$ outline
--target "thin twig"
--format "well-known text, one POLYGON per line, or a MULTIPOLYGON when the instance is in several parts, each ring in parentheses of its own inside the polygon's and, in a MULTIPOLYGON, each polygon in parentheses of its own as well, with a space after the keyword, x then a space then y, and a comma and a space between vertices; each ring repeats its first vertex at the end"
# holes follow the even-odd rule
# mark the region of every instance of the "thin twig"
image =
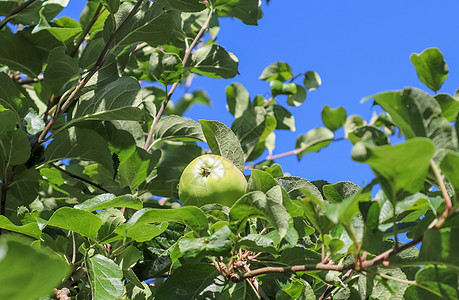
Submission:
POLYGON ((72 57, 74 57, 78 51, 78 50, 80 46, 83 42, 86 36, 89 32, 92 27, 95 23, 100 15, 103 5, 101 4, 100 3, 93 17, 77 42, 71 54, 69 55, 72 57))
POLYGON ((73 248, 71 264, 74 265, 76 261, 76 246, 75 235, 73 231, 71 232, 72 236, 72 245, 73 243, 72 248, 73 248))
POLYGON ((430 163, 432 169, 434 173, 440 188, 443 197, 445 201, 445 205, 446 207, 442 214, 434 224, 435 228, 440 228, 443 224, 451 209, 452 205, 452 203, 443 180, 442 177, 441 172, 439 168, 433 160, 431 160, 430 163))
POLYGON ((10 12, 0 24, 0 30, 13 18, 19 13, 24 10, 29 6, 35 2, 37 0, 30 0, 26 2, 25 2, 18 6, 10 12))
POLYGON ((111 192, 100 185, 87 179, 80 176, 72 173, 52 163, 50 165, 70 177, 77 179, 93 186, 107 193, 109 193, 111 192))
MULTIPOLYGON (((154 129, 159 120, 164 112, 167 105, 172 96, 180 81, 179 80, 172 85, 168 94, 166 91, 166 99, 162 102, 161 106, 156 115, 151 126, 144 148, 147 151, 151 149, 151 145, 150 144, 154 133, 154 129)), ((207 19, 203 25, 195 38, 189 47, 187 47, 181 64, 185 67, 188 60, 190 56, 192 51, 196 46, 206 30, 208 29, 211 19, 215 12, 215 10, 211 10, 207 19)))

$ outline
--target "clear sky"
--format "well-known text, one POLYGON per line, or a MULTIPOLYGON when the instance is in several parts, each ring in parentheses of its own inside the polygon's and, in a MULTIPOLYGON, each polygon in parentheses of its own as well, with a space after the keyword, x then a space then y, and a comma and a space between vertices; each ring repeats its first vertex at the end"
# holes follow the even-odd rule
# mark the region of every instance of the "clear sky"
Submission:
MULTIPOLYGON (((371 100, 360 105, 360 100, 364 97, 388 90, 397 90, 406 87, 418 87, 427 90, 418 79, 415 70, 410 61, 410 55, 414 52, 419 53, 430 47, 438 47, 443 53, 450 69, 449 75, 440 91, 453 94, 459 86, 459 19, 457 15, 459 4, 457 0, 434 1, 430 0, 391 0, 387 1, 365 0, 356 1, 318 0, 272 0, 269 5, 263 4, 264 17, 259 21, 259 26, 248 26, 237 20, 229 19, 221 20, 221 28, 217 42, 238 57, 240 74, 231 80, 209 79, 200 76, 193 81, 192 89, 204 88, 210 95, 214 107, 195 106, 185 116, 194 119, 219 120, 230 126, 234 118, 225 108, 226 101, 225 87, 233 82, 240 82, 249 90, 252 99, 255 95, 269 93, 269 84, 258 79, 263 69, 272 62, 284 61, 290 64, 295 74, 312 70, 318 72, 322 79, 322 85, 318 90, 310 92, 302 106, 289 108, 296 120, 297 132, 277 131, 276 154, 294 149, 297 137, 316 127, 323 126, 320 115, 323 105, 346 107, 348 114, 358 114, 369 120, 372 113, 371 100)), ((347 179, 361 185, 374 177, 368 166, 353 162, 350 157, 351 144, 348 140, 331 144, 320 152, 305 155, 299 163, 295 156, 278 160, 285 172, 311 180, 323 179, 333 183, 347 179)), ((72 0, 62 14, 78 19, 85 1, 72 0)), ((179 99, 184 91, 179 88, 174 95, 173 100, 179 99)), ((343 137, 342 130, 337 132, 336 137, 343 137)), ((279 99, 279 103, 285 104, 285 99, 279 99)))

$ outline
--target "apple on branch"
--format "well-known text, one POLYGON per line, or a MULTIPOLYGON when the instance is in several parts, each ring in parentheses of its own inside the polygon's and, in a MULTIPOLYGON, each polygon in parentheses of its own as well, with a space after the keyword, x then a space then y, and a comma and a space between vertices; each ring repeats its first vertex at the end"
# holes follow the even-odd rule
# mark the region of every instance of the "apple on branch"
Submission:
POLYGON ((247 182, 242 172, 229 160, 221 156, 211 154, 207 154, 195 158, 184 170, 181 176, 179 184, 179 198, 183 206, 189 205, 204 206, 202 205, 217 203, 224 206, 232 206, 241 196, 245 194, 247 182))

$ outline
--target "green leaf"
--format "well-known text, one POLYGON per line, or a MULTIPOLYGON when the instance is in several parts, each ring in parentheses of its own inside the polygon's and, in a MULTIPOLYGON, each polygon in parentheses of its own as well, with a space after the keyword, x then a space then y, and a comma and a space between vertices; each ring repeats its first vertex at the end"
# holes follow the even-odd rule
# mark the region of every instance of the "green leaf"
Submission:
POLYGON ((206 235, 208 227, 207 217, 201 209, 193 206, 188 206, 175 209, 159 209, 145 208, 136 212, 126 224, 124 224, 120 230, 131 230, 137 226, 142 224, 175 221, 180 222, 186 225, 199 236, 206 235))
POLYGON ((149 63, 150 67, 150 72, 155 79, 159 82, 164 85, 169 85, 179 81, 182 75, 183 71, 183 66, 181 58, 177 54, 173 53, 166 53, 158 49, 151 54, 149 63))
POLYGON ((335 109, 333 109, 329 106, 327 105, 323 107, 321 115, 322 116, 322 120, 325 126, 332 131, 335 131, 345 124, 347 115, 346 110, 344 107, 339 107, 335 109))
POLYGON ((124 292, 124 285, 122 281, 123 277, 123 273, 119 266, 110 259, 100 254, 91 257, 86 260, 88 271, 88 275, 93 299, 120 299, 124 292))
POLYGON ((121 77, 115 81, 101 87, 94 92, 90 92, 83 95, 76 104, 72 116, 72 120, 64 125, 66 127, 70 126, 71 124, 85 120, 132 120, 136 121, 140 119, 141 113, 138 107, 141 102, 140 97, 137 97, 140 87, 139 83, 134 79, 130 77, 121 77))
POLYGON ((12 223, 9 219, 4 216, 0 215, 0 228, 2 228, 10 231, 19 233, 39 239, 41 238, 42 233, 39 227, 38 223, 34 222, 25 224, 26 225, 18 226, 12 223))
POLYGON ((265 252, 275 254, 277 253, 273 240, 263 235, 255 234, 250 234, 238 240, 238 245, 242 248, 247 251, 258 252, 265 252))
POLYGON ((444 157, 440 164, 440 167, 442 171, 446 176, 448 180, 454 188, 455 189, 456 197, 458 197, 459 193, 459 154, 451 151, 448 151, 444 157))
POLYGON ((200 0, 158 0, 157 2, 162 5, 167 9, 180 10, 178 11, 189 12, 199 12, 207 8, 204 4, 200 3, 200 0))
POLYGON ((255 107, 245 111, 242 116, 236 119, 232 124, 231 128, 241 142, 244 143, 256 140, 262 140, 266 139, 269 134, 274 130, 277 124, 275 120, 272 116, 267 114, 266 110, 262 107, 255 107))
POLYGON ((320 77, 318 73, 313 71, 309 71, 305 73, 304 84, 305 88, 309 91, 311 91, 317 89, 321 86, 322 82, 320 77))
POLYGON ((199 123, 193 120, 175 115, 170 115, 172 116, 167 116, 160 119, 157 124, 154 131, 154 136, 156 141, 161 140, 169 140, 192 141, 206 141, 203 132, 199 123))
POLYGON ((193 52, 191 59, 191 72, 213 78, 232 78, 238 74, 238 60, 234 54, 227 52, 223 47, 216 45, 206 45, 193 52))
POLYGON ((161 285, 159 287, 156 294, 156 299, 167 299, 171 300, 190 299, 194 299, 203 293, 203 291, 207 286, 211 285, 219 274, 218 272, 212 264, 198 263, 188 263, 173 271, 169 278, 161 285))
POLYGON ((279 261, 288 266, 301 265, 313 265, 317 264, 321 262, 321 255, 314 251, 301 247, 293 247, 295 248, 290 248, 283 251, 279 259, 279 261))
POLYGON ((22 239, 17 236, 10 235, 4 236, 0 239, 0 287, 0 299, 12 299, 19 300, 36 299, 50 295, 53 291, 53 288, 58 287, 70 272, 70 267, 61 257, 44 247, 40 247, 32 246, 30 240, 22 239))
POLYGON ((220 122, 216 121, 199 120, 201 124, 202 130, 204 134, 208 144, 213 154, 219 155, 224 157, 233 162, 237 168, 243 172, 244 170, 244 154, 238 139, 232 130, 224 124, 220 122))
POLYGON ((433 98, 437 101, 441 108, 443 116, 449 121, 447 122, 453 122, 456 118, 459 112, 459 100, 450 96, 449 94, 445 94, 441 93, 442 94, 436 94, 433 98))
POLYGON ((131 191, 135 190, 138 186, 144 182, 151 173, 158 162, 160 158, 161 154, 161 150, 154 150, 151 154, 142 148, 137 147, 135 152, 124 162, 119 165, 118 174, 121 185, 129 187, 131 191))
POLYGON ((342 181, 335 184, 325 185, 323 187, 323 193, 327 200, 331 202, 332 203, 339 203, 343 201, 343 200, 351 197, 355 195, 361 189, 357 185, 351 182, 347 181, 342 181))
POLYGON ((55 211, 51 217, 48 221, 47 225, 56 227, 76 232, 86 237, 92 238, 96 237, 98 231, 102 224, 102 220, 95 215, 89 212, 78 209, 67 207, 62 207, 55 211))
POLYGON ((244 86, 239 83, 235 82, 228 86, 226 88, 225 92, 226 90, 227 105, 229 112, 236 118, 240 117, 250 106, 250 97, 248 92, 244 86))
POLYGON ((374 254, 379 253, 383 240, 383 233, 379 229, 380 209, 380 205, 376 202, 366 202, 370 204, 368 210, 363 214, 365 223, 362 245, 362 249, 374 254))
POLYGON ((29 169, 24 166, 19 166, 15 168, 14 175, 12 181, 9 186, 9 193, 17 199, 24 205, 28 205, 34 201, 38 195, 40 186, 39 185, 42 180, 42 176, 40 174, 37 170, 33 168, 29 169))
POLYGON ((50 52, 48 56, 47 66, 44 75, 44 82, 55 96, 59 96, 66 90, 69 88, 69 84, 75 83, 78 80, 80 71, 77 59, 73 58, 66 54, 66 47, 57 47, 50 52))
POLYGON ((119 207, 123 207, 130 208, 138 210, 142 209, 143 205, 140 199, 132 195, 124 195, 116 197, 112 194, 102 194, 87 200, 80 204, 73 206, 75 208, 91 212, 96 210, 110 208, 119 207))
POLYGON ((0 174, 5 174, 6 168, 10 165, 19 165, 23 164, 27 161, 30 156, 30 145, 28 140, 27 135, 24 131, 20 129, 16 129, 16 130, 0 134, 0 174))
POLYGON ((344 127, 345 135, 347 136, 358 128, 364 125, 364 121, 362 117, 358 115, 351 115, 349 116, 348 116, 344 125, 344 127))
POLYGON ((269 190, 278 185, 278 184, 271 174, 267 172, 259 170, 253 169, 252 172, 251 177, 250 177, 248 182, 247 191, 261 191, 266 194, 269 190))
POLYGON ((416 274, 416 285, 411 286, 405 291, 404 298, 410 300, 418 299, 423 300, 433 300, 448 299, 455 300, 459 299, 458 288, 458 274, 453 270, 441 265, 428 265, 419 270, 416 274))
POLYGON ((306 91, 303 86, 297 85, 296 86, 296 92, 293 94, 288 95, 287 100, 287 104, 290 106, 298 106, 302 104, 305 100, 307 95, 306 91))
POLYGON ((429 230, 424 233, 423 242, 421 246, 420 253, 418 260, 419 264, 444 264, 456 270, 456 272, 459 271, 459 256, 456 255, 456 251, 459 246, 459 228, 455 227, 456 228, 445 228, 437 230, 429 230))
POLYGON ((283 62, 275 62, 277 63, 273 63, 264 69, 262 73, 259 78, 261 80, 270 81, 277 80, 283 82, 289 79, 293 76, 291 68, 287 63, 283 62))
POLYGON ((276 121, 276 129, 285 130, 296 131, 295 124, 295 120, 293 116, 288 110, 281 106, 277 105, 271 105, 273 106, 268 106, 265 108, 267 113, 275 117, 276 121))
POLYGON ((352 151, 352 158, 357 161, 367 163, 372 169, 375 174, 378 181, 388 198, 394 203, 401 200, 407 196, 420 191, 424 185, 424 181, 430 166, 430 161, 435 151, 435 146, 431 140, 424 138, 414 138, 401 144, 394 146, 389 145, 381 146, 373 146, 360 142, 355 145, 352 151))
POLYGON ((261 11, 259 7, 260 2, 256 0, 239 0, 235 6, 231 4, 226 13, 240 20, 245 24, 250 25, 258 25, 257 21, 262 15, 261 11))
POLYGON ((103 223, 98 232, 97 236, 97 240, 100 244, 109 243, 121 239, 121 237, 115 233, 116 229, 123 223, 126 221, 123 214, 120 209, 112 208, 101 209, 96 215, 101 219, 103 223))
POLYGON ((116 13, 118 11, 120 4, 120 0, 99 0, 100 3, 112 14, 116 13))
POLYGON ((458 143, 457 138, 453 134, 452 128, 448 121, 443 117, 440 105, 431 96, 424 92, 416 89, 411 89, 407 88, 402 91, 387 92, 372 96, 377 104, 389 113, 393 121, 401 130, 408 140, 414 137, 427 137, 435 143, 437 151, 435 156, 435 160, 439 159, 441 154, 440 149, 449 149, 457 151, 458 147, 458 143))
POLYGON ((375 126, 369 126, 365 125, 360 127, 356 128, 352 131, 348 132, 348 138, 354 145, 360 141, 377 146, 386 145, 390 143, 389 139, 386 133, 377 127, 375 126))
POLYGON ((16 123, 20 123, 23 116, 29 111, 29 107, 25 101, 21 101, 21 94, 19 90, 13 81, 8 75, 4 73, 0 73, 0 105, 6 109, 7 109, 14 113, 16 117, 16 123))
MULTIPOLYGON (((3 132, 13 131, 16 127, 17 123, 17 119, 15 114, 14 111, 13 111, 9 109, 5 109, 4 106, 0 105, 0 134, 5 133, 3 132)), ((1 98, 0 101, 2 100, 1 98)))
POLYGON ((226 255, 231 251, 232 241, 230 240, 231 234, 230 229, 225 225, 209 237, 197 238, 183 238, 178 241, 179 248, 184 258, 193 258, 200 257, 203 255, 211 255, 213 256, 226 255))
POLYGON ((57 134, 45 150, 45 156, 47 161, 54 161, 69 158, 101 162, 104 167, 113 172, 113 163, 111 154, 106 141, 98 134, 92 130, 75 128, 73 127, 57 134))
POLYGON ((284 206, 266 197, 264 193, 259 191, 255 191, 246 194, 237 201, 231 208, 229 215, 231 223, 235 225, 239 231, 244 225, 248 218, 259 217, 268 220, 271 224, 278 232, 279 236, 282 238, 286 235, 291 219, 291 217, 286 210, 284 206))
POLYGON ((424 50, 421 54, 413 53, 411 56, 411 61, 416 69, 417 74, 420 80, 428 87, 433 91, 436 92, 440 89, 443 84, 444 80, 448 77, 449 70, 447 65, 444 59, 443 55, 438 48, 431 48, 424 50))
POLYGON ((281 94, 286 95, 293 95, 297 92, 296 85, 293 83, 282 83, 282 82, 278 80, 274 80, 270 82, 270 86, 272 95, 274 97, 281 94))
POLYGON ((302 159, 300 158, 307 153, 313 152, 317 152, 321 149, 327 146, 333 141, 334 135, 329 129, 321 127, 310 130, 308 133, 307 133, 297 138, 296 145, 296 149, 301 151, 298 154, 298 159, 302 159))
POLYGON ((4 30, 0 32, 0 63, 8 66, 11 70, 15 70, 24 73, 33 78, 36 78, 41 73, 42 67, 42 59, 33 44, 19 34, 14 34, 8 31, 4 30))
MULTIPOLYGON (((158 45, 163 44, 169 40, 173 32, 173 19, 172 14, 166 13, 164 11, 163 6, 156 3, 146 2, 141 7, 137 13, 129 20, 125 24, 117 33, 115 42, 119 45, 127 45, 139 42, 145 42, 154 48, 158 45)), ((115 16, 116 24, 120 24, 127 17, 134 7, 134 2, 122 2, 115 16)), ((111 18, 107 18, 104 28, 104 36, 109 36, 113 30, 113 22, 111 18)))

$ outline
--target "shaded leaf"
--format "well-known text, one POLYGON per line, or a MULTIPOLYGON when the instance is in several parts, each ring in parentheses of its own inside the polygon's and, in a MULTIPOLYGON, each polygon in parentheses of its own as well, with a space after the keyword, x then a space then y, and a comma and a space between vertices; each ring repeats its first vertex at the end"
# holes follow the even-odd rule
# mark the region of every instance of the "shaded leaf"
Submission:
POLYGON ((264 69, 262 73, 259 78, 261 80, 270 81, 277 80, 283 82, 289 79, 293 76, 291 68, 287 63, 283 62, 275 62, 277 63, 273 63, 264 69))
POLYGON ((304 84, 305 88, 309 91, 315 90, 316 89, 320 87, 322 83, 321 79, 318 73, 313 71, 309 71, 305 73, 304 84))
POLYGON ((181 58, 177 54, 173 53, 166 53, 156 48, 156 51, 151 54, 149 63, 150 67, 150 72, 155 79, 159 82, 164 85, 169 85, 176 82, 180 80, 183 72, 183 66, 181 58))
POLYGON ((329 129, 321 127, 310 130, 308 133, 307 133, 297 138, 296 145, 296 150, 300 150, 297 155, 298 155, 298 159, 302 159, 300 158, 307 153, 313 152, 317 152, 321 149, 327 146, 333 141, 334 135, 329 129))
POLYGON ((228 109, 232 115, 236 118, 240 117, 250 106, 250 97, 248 92, 244 86, 239 83, 235 82, 225 88, 226 93, 227 105, 228 109))
POLYGON ((193 141, 206 141, 203 132, 199 123, 193 120, 178 116, 172 115, 161 118, 158 122, 155 128, 154 133, 155 140, 170 140, 193 141))
POLYGON ((191 59, 192 60, 191 65, 191 72, 213 78, 232 78, 238 74, 238 60, 234 54, 227 52, 223 47, 216 45, 206 45, 193 52, 191 59))

